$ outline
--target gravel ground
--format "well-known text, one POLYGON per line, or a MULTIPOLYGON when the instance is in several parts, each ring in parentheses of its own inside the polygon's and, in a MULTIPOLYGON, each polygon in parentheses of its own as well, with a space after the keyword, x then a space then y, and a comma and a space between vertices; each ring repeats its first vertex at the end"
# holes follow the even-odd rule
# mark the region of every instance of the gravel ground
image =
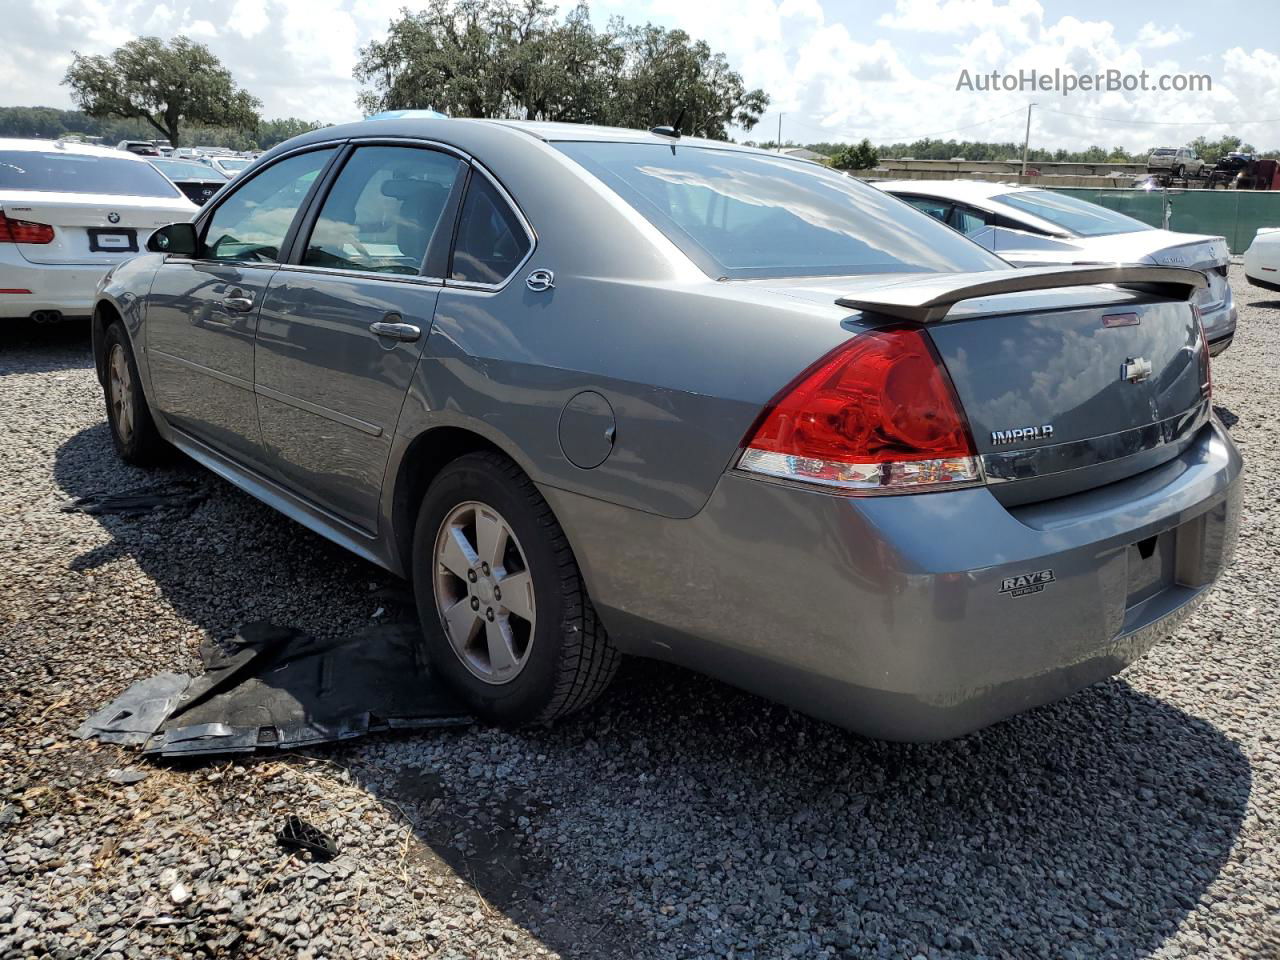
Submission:
MULTIPOLYGON (((143 764, 121 749, 71 740, 75 725, 132 681, 162 670, 195 670, 197 644, 263 617, 329 636, 368 626, 394 581, 215 479, 191 516, 99 517, 58 512, 65 499, 153 482, 113 456, 83 330, 10 326, 0 337, 0 959, 22 957, 526 957, 1250 957, 1280 957, 1280 645, 1275 595, 1280 567, 1280 426, 1280 300, 1248 287, 1233 267, 1241 326, 1234 348, 1214 364, 1216 398, 1250 464, 1239 557, 1209 601, 1176 637, 1119 678, 957 742, 914 747, 867 741, 689 673, 653 664, 628 663, 601 705, 553 728, 506 732, 479 726, 374 739, 305 753, 185 766, 143 764), (285 855, 271 837, 284 815, 295 812, 331 833, 343 853, 325 866, 285 855), (145 770, 140 783, 117 783, 120 769, 145 770)), ((202 477, 194 466, 174 466, 167 476, 202 477)))

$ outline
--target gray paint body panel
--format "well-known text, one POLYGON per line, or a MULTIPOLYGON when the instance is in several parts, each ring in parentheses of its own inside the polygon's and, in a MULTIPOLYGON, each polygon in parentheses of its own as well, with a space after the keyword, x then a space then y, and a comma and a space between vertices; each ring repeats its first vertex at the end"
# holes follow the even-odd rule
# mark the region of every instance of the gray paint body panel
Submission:
MULTIPOLYGON (((740 474, 733 468, 744 436, 769 400, 809 365, 852 336, 887 319, 837 306, 835 297, 885 284, 886 276, 721 282, 702 273, 657 230, 539 136, 651 139, 650 135, 470 121, 403 120, 352 124, 306 135, 269 153, 244 175, 303 145, 377 136, 446 142, 484 167, 518 203, 537 236, 529 258, 500 290, 266 267, 252 330, 204 317, 198 291, 178 289, 161 257, 145 255, 112 271, 99 292, 124 318, 137 350, 142 380, 161 432, 202 463, 321 534, 402 575, 408 530, 395 530, 398 480, 408 451, 430 447, 436 429, 465 429, 504 450, 537 482, 565 529, 604 622, 623 650, 679 661, 866 733, 912 740, 957 734, 1114 673, 1161 633, 1161 620, 1198 596, 1231 554, 1240 458, 1216 422, 1145 463, 1137 476, 1111 475, 1095 490, 1075 476, 1049 501, 1017 506, 994 487, 907 496, 848 498, 740 474), (572 462, 562 445, 565 406, 585 390, 599 394, 612 410, 617 430, 607 457, 589 470, 572 462), (1141 605, 1125 604, 1129 545, 1177 528, 1179 582, 1141 605), (223 373, 200 379, 204 410, 171 379, 162 353, 223 373), (391 311, 422 328, 420 341, 384 344, 361 329, 391 311), (1056 579, 1039 594, 1013 599, 999 593, 1001 580, 1049 567, 1056 579), (536 268, 555 272, 553 289, 530 291, 523 278, 536 268), (778 569, 806 571, 801 578, 778 578, 778 569)), ((983 347, 982 324, 1003 324, 1036 364, 1064 346, 1083 354, 1090 315, 1116 308, 1173 311, 1180 305, 1131 291, 1092 288, 1012 294, 959 304, 929 330, 950 365, 983 347)), ((958 386, 986 425, 999 417, 998 392, 978 378, 958 386)), ((1084 436, 1107 417, 1083 396, 1067 418, 1084 436)), ((588 416, 569 430, 572 447, 590 448, 596 419, 588 416)), ((1027 371, 1006 379, 1009 388, 1034 397, 1027 371)), ((209 297, 229 278, 208 276, 209 297)), ((1003 377, 995 363, 981 377, 1003 377)))

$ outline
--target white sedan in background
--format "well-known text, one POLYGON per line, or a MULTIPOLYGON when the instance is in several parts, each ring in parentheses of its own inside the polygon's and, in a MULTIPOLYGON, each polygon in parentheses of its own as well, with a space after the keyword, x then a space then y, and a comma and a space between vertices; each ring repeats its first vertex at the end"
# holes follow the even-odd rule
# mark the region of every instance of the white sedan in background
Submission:
POLYGON ((1065 194, 1038 188, 965 180, 904 180, 874 184, 943 221, 1016 266, 1146 263, 1197 269, 1205 274, 1209 284, 1195 295, 1212 355, 1218 355, 1231 344, 1237 321, 1237 310, 1228 280, 1230 253, 1225 237, 1182 233, 1156 228, 1117 211, 1065 194))
POLYGON ((1258 230, 1252 243, 1244 256, 1244 268, 1247 280, 1252 285, 1268 290, 1280 292, 1280 227, 1266 227, 1258 230))
POLYGON ((166 224, 191 218, 200 210, 144 158, 124 151, 59 141, 0 138, 0 320, 27 317, 44 321, 91 315, 96 284, 111 266, 141 252, 154 229, 166 224))

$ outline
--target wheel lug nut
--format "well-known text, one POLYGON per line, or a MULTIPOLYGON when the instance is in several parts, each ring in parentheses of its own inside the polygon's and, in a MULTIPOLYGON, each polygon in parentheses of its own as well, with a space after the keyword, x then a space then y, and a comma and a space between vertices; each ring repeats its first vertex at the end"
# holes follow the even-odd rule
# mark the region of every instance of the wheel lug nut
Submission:
POLYGON ((493 591, 495 599, 500 600, 501 598, 501 590, 499 587, 495 586, 493 591))
POLYGON ((481 568, 483 573, 486 577, 490 575, 490 568, 487 563, 483 563, 481 568))
POLYGON ((478 610, 479 606, 479 601, 477 597, 472 597, 470 603, 472 610, 478 610))
POLYGON ((477 580, 477 573, 473 570, 469 570, 467 575, 470 582, 475 583, 477 580))
POLYGON ((486 612, 486 617, 488 621, 493 621, 495 617, 494 612, 492 608, 488 608, 486 612))

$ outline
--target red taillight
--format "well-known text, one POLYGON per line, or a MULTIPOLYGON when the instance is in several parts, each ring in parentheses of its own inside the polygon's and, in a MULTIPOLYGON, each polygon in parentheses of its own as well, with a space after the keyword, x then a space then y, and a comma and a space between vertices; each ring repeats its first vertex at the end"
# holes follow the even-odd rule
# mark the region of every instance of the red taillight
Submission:
POLYGON ((1196 320, 1199 334, 1200 374, 1203 394, 1207 399, 1211 399, 1212 391, 1211 362, 1207 335, 1203 323, 1203 314, 1199 306, 1193 303, 1191 308, 1196 320))
POLYGON ((822 359, 777 397, 747 440, 739 465, 742 470, 862 492, 893 492, 981 481, 981 474, 969 429, 952 385, 925 334, 915 328, 892 328, 859 334, 822 359))
POLYGON ((8 218, 0 211, 0 242, 35 244, 47 244, 54 241, 54 231, 51 226, 17 219, 8 218))

